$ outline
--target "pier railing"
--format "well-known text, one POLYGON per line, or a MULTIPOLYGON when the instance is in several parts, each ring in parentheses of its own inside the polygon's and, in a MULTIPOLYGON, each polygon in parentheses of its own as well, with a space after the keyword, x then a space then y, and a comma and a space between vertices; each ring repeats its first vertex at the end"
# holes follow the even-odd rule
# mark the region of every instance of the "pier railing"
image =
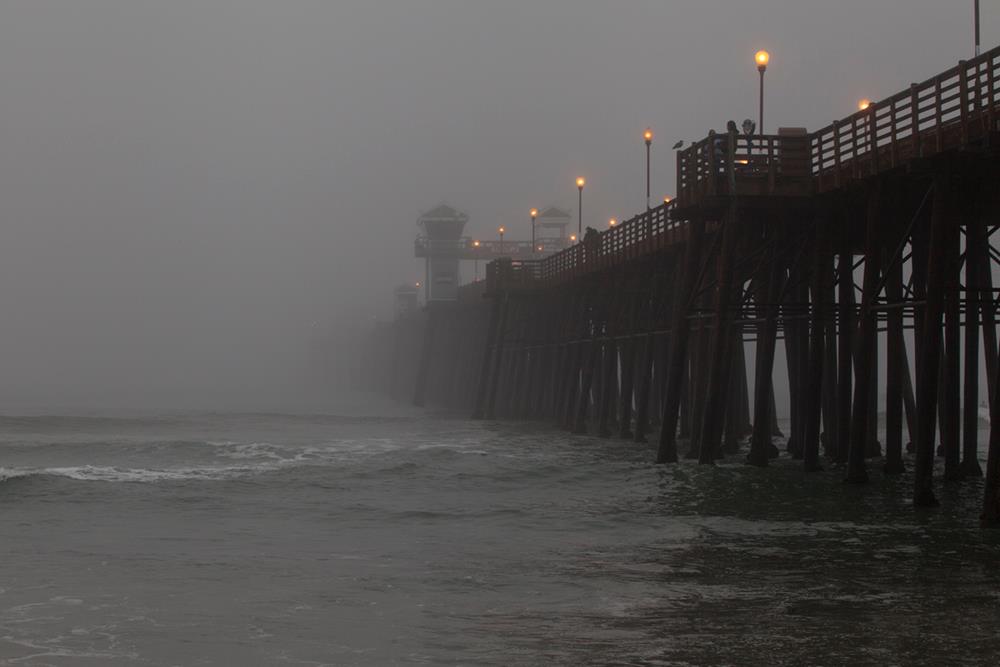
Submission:
POLYGON ((499 260, 489 263, 487 273, 487 291, 492 292, 498 289, 520 289, 572 279, 583 274, 605 269, 624 261, 662 250, 673 244, 685 240, 686 229, 683 221, 676 217, 676 201, 671 201, 660 205, 599 233, 592 241, 585 240, 539 260, 499 260))
POLYGON ((486 280, 486 293, 493 293, 501 289, 510 291, 529 288, 537 286, 541 271, 541 265, 546 260, 516 260, 509 258, 503 258, 492 261, 487 265, 486 280))
POLYGON ((803 130, 801 133, 757 136, 733 135, 733 147, 729 146, 729 133, 713 134, 677 153, 678 198, 682 206, 694 205, 706 198, 730 194, 753 195, 800 194, 809 179, 809 137, 803 130), (736 191, 730 192, 730 169, 733 173, 736 191))
POLYGON ((813 133, 811 143, 812 162, 811 167, 819 192, 840 187, 845 181, 870 176, 896 167, 905 162, 962 146, 981 139, 996 128, 1000 91, 997 84, 1000 65, 1000 48, 995 48, 972 60, 960 62, 957 66, 883 100, 872 102, 869 107, 813 133))
POLYGON ((677 152, 677 199, 648 211, 600 234, 595 244, 577 243, 538 262, 536 267, 514 278, 521 284, 555 284, 666 247, 686 237, 686 228, 678 210, 699 204, 709 198, 728 195, 801 196, 837 189, 849 181, 868 177, 899 167, 910 161, 979 142, 1000 128, 1000 46, 924 81, 812 133, 796 132, 759 136, 733 135, 733 146, 728 132, 713 134, 677 152), (731 193, 730 182, 737 186, 731 193))
MULTIPOLYGON (((489 260, 501 257, 513 257, 530 258, 534 253, 531 241, 476 240, 469 238, 450 240, 431 239, 422 236, 415 239, 415 257, 442 257, 471 260, 480 259, 489 260)), ((559 243, 553 240, 544 240, 537 245, 543 249, 534 248, 535 252, 544 252, 547 245, 551 253, 553 243, 559 243)))
POLYGON ((674 200, 660 205, 599 233, 592 242, 585 240, 544 259, 541 264, 539 279, 548 283, 559 280, 570 279, 582 274, 607 268, 618 263, 660 250, 678 241, 682 222, 673 215, 677 205, 674 200))

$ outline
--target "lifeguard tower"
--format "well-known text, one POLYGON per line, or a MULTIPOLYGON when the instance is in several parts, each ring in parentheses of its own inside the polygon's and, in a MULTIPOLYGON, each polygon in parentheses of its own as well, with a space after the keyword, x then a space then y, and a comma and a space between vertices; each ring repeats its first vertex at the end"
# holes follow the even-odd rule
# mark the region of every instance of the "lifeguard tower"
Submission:
POLYGON ((445 204, 441 204, 420 216, 417 222, 423 233, 417 240, 418 252, 422 245, 424 250, 425 266, 425 299, 427 303, 438 300, 455 300, 460 280, 459 266, 466 244, 461 237, 468 219, 467 215, 445 204))
POLYGON ((536 245, 541 247, 541 252, 547 253, 564 248, 568 245, 568 237, 567 228, 572 220, 571 213, 563 209, 553 206, 548 206, 539 212, 535 223, 536 239, 536 245))

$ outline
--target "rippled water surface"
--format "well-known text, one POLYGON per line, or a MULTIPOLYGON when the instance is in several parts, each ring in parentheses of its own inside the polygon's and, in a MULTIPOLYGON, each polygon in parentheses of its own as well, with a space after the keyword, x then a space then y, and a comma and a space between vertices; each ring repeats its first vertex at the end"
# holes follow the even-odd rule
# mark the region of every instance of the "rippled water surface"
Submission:
POLYGON ((364 416, 233 414, 108 417, 2 417, 0 426, 0 664, 104 665, 127 664, 320 665, 448 664, 741 665, 863 664, 882 665, 998 664, 1000 656, 1000 536, 977 528, 982 482, 938 485, 942 508, 917 514, 909 505, 910 478, 886 479, 872 461, 873 483, 863 487, 843 485, 840 470, 807 476, 789 459, 761 471, 741 464, 653 466, 649 446, 565 434, 547 426, 486 423, 374 407, 364 416))

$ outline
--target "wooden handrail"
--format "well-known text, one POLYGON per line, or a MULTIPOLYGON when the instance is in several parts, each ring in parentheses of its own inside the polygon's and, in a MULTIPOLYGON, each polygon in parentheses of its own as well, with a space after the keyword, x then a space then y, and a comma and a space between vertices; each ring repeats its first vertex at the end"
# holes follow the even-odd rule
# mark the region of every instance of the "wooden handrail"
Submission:
MULTIPOLYGON (((933 151, 940 151, 958 132, 960 145, 966 145, 975 129, 981 134, 995 128, 1000 96, 996 81, 1000 63, 1000 46, 968 61, 963 61, 948 70, 886 98, 805 136, 808 151, 807 173, 821 191, 842 186, 844 175, 863 178, 927 154, 925 139, 933 140, 933 151)), ((582 241, 541 260, 519 263, 527 268, 512 267, 505 273, 493 268, 495 276, 522 284, 555 283, 663 248, 678 239, 686 222, 676 218, 676 201, 695 202, 701 197, 729 193, 715 141, 726 142, 725 132, 706 137, 677 152, 677 200, 642 213, 600 234, 589 256, 582 241)), ((733 166, 738 177, 765 176, 772 187, 783 175, 782 142, 789 138, 779 134, 751 137, 737 136, 733 166)))

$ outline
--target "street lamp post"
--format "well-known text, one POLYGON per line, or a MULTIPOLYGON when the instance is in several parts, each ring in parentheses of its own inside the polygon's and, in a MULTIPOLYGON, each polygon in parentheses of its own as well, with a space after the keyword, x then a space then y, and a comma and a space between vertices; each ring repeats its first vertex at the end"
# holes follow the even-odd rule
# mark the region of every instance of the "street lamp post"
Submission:
POLYGON ((578 188, 578 236, 582 236, 582 194, 586 180, 582 177, 578 177, 576 180, 576 184, 578 188))
POLYGON ((766 50, 760 50, 755 55, 755 60, 760 76, 759 103, 759 110, 758 133, 760 137, 764 135, 763 113, 764 107, 764 74, 769 63, 770 55, 766 50))
POLYGON ((535 244, 536 236, 536 232, 535 225, 538 212, 536 208, 532 208, 530 212, 531 220, 531 231, 532 253, 533 254, 535 253, 536 243, 535 244))
POLYGON ((480 245, 481 245, 479 240, 475 240, 473 243, 474 253, 474 281, 478 283, 478 257, 480 245))
POLYGON ((499 248, 499 252, 502 257, 503 254, 503 242, 505 230, 505 226, 501 226, 498 228, 500 243, 499 248))
POLYGON ((975 55, 980 56, 980 5, 979 0, 974 0, 974 18, 975 40, 975 55))
POLYGON ((650 159, 651 143, 654 135, 648 126, 644 133, 644 137, 646 149, 646 205, 647 211, 650 210, 650 159))

